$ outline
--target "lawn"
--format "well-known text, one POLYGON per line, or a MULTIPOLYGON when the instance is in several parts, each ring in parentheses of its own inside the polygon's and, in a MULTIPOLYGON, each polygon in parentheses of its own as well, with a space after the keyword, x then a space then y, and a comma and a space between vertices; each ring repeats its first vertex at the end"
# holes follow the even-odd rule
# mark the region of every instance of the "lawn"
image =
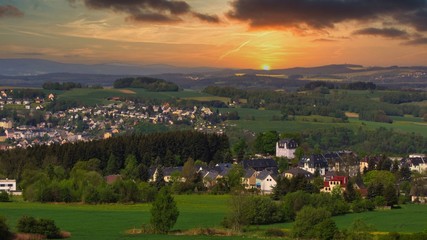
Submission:
MULTIPOLYGON (((356 213, 333 217, 333 219, 336 223, 339 229, 343 229, 347 228, 356 220, 360 219, 372 226, 373 226, 376 232, 393 232, 408 233, 421 232, 427 229, 427 205, 421 205, 410 204, 406 205, 401 205, 402 209, 384 210, 378 210, 370 212, 356 213)), ((289 229, 292 227, 292 223, 284 223, 282 224, 275 224, 266 226, 262 226, 259 228, 276 228, 289 229)))
MULTIPOLYGON (((18 219, 24 215, 54 219, 58 226, 63 229, 72 233, 72 239, 125 239, 124 231, 134 228, 140 228, 142 224, 149 222, 149 211, 152 205, 148 204, 122 205, 124 204, 98 205, 70 204, 47 204, 20 202, 14 202, 10 203, 0 203, 0 214, 6 217, 10 226, 15 226, 18 219)), ((176 197, 177 202, 180 212, 180 216, 174 228, 183 230, 200 227, 214 227, 219 225, 227 210, 227 202, 228 196, 181 195, 176 197)), ((147 239, 146 236, 132 236, 131 239, 147 239)), ((185 237, 179 237, 171 236, 170 239, 185 239, 185 237)), ((164 239, 165 235, 157 238, 148 238, 151 239, 164 239)), ((202 239, 215 239, 213 238, 199 238, 202 239)))
MULTIPOLYGON (((242 239, 247 237, 170 236, 149 235, 126 235, 124 231, 136 228, 140 228, 142 224, 148 224, 150 204, 125 205, 121 204, 99 205, 71 204, 49 204, 18 202, 0 203, 1 214, 7 218, 10 226, 15 226, 18 219, 24 215, 54 219, 58 226, 72 234, 72 239, 242 239)), ((427 229, 427 205, 404 205, 399 209, 361 213, 333 217, 339 228, 347 228, 355 219, 361 219, 374 226, 377 231, 418 232, 427 229)), ((175 197, 180 213, 175 229, 185 230, 195 228, 219 227, 221 221, 228 211, 228 202, 229 196, 207 195, 180 195, 175 197)), ((286 223, 261 226, 252 226, 251 229, 285 228, 290 229, 293 223, 286 223)))

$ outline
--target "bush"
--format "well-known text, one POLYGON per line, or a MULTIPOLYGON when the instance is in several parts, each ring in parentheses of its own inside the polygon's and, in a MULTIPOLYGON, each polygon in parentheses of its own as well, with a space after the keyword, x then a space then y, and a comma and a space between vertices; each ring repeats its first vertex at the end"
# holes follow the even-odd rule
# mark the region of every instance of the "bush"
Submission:
POLYGON ((6 224, 6 220, 5 218, 0 216, 0 240, 7 240, 12 239, 13 235, 10 231, 8 225, 6 224))
POLYGON ((268 224, 275 223, 283 221, 283 215, 278 206, 274 201, 267 197, 259 196, 255 196, 250 199, 250 204, 252 207, 251 220, 251 224, 268 224))
POLYGON ((370 211, 374 210, 375 206, 375 205, 372 201, 364 199, 362 200, 358 200, 352 203, 351 207, 353 212, 356 213, 364 212, 366 211, 370 211))
POLYGON ((18 231, 24 233, 39 234, 44 235, 48 238, 59 238, 60 236, 60 232, 59 228, 55 225, 54 221, 49 219, 35 219, 34 217, 24 216, 19 219, 18 223, 17 228, 18 231))
POLYGON ((5 191, 0 191, 0 202, 8 202, 10 201, 9 194, 5 191))

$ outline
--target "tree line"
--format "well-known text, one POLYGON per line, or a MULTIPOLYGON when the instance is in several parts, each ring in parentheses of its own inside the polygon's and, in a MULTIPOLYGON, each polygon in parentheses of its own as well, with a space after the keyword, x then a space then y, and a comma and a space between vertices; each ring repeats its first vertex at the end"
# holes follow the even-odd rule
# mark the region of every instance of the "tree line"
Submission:
POLYGON ((115 173, 124 168, 126 157, 130 155, 135 156, 137 162, 143 164, 147 167, 156 165, 171 166, 182 166, 188 158, 200 160, 208 164, 212 162, 217 163, 231 161, 231 157, 227 135, 209 134, 192 131, 180 131, 176 132, 156 133, 145 135, 124 135, 102 140, 62 144, 42 145, 24 149, 19 148, 0 152, 0 168, 3 176, 20 179, 23 169, 34 167, 37 168, 51 164, 64 167, 64 169, 72 169, 75 164, 80 160, 85 160, 95 158, 100 159, 100 167, 103 172, 107 168, 109 159, 115 159, 115 165, 111 166, 111 173, 115 173))
POLYGON ((141 88, 145 89, 149 91, 159 92, 168 91, 179 91, 179 86, 171 82, 166 81, 162 79, 147 77, 137 77, 133 78, 124 78, 116 80, 113 85, 114 88, 141 88))
POLYGON ((59 83, 61 82, 49 82, 51 81, 43 83, 42 88, 48 90, 66 90, 64 91, 70 90, 76 88, 83 88, 83 86, 81 83, 67 82, 59 83))

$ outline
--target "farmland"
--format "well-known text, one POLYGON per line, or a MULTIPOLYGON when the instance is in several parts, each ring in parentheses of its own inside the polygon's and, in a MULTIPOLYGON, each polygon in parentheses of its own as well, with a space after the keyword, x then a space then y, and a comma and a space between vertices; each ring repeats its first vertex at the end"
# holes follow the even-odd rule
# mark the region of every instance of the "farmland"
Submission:
MULTIPOLYGON (((407 115, 403 117, 392 117, 394 122, 391 124, 367 121, 363 121, 356 118, 349 118, 349 123, 344 123, 335 118, 322 116, 296 116, 294 120, 290 121, 277 121, 281 116, 281 112, 277 110, 249 109, 248 108, 232 108, 228 109, 219 109, 221 113, 232 111, 238 111, 241 120, 228 121, 229 125, 241 129, 245 129, 254 132, 263 132, 272 130, 280 132, 299 132, 304 130, 319 129, 328 129, 334 127, 343 127, 352 129, 356 129, 360 128, 369 130, 373 130, 381 127, 393 129, 400 132, 421 134, 422 136, 427 137, 426 125, 420 118, 407 115)), ((113 97, 140 97, 163 100, 182 99, 201 101, 210 101, 215 100, 227 103, 231 100, 226 97, 213 96, 202 92, 191 90, 187 90, 176 92, 150 92, 143 89, 74 89, 70 91, 56 91, 60 99, 65 100, 75 100, 87 105, 106 104, 110 103, 106 98, 113 97)), ((388 91, 355 91, 336 90, 341 94, 350 94, 362 98, 377 100, 380 96, 388 91)))
MULTIPOLYGON (((92 105, 101 104, 108 104, 109 102, 106 98, 115 97, 140 97, 163 100, 169 100, 174 98, 179 99, 190 99, 202 101, 216 100, 225 101, 225 102, 229 100, 228 98, 224 98, 212 96, 197 91, 187 90, 175 92, 150 92, 143 89, 131 89, 133 90, 125 89, 73 89, 69 91, 57 91, 54 93, 59 94, 59 99, 66 100, 76 100, 84 104, 92 105)), ((52 92, 51 90, 46 92, 52 92)))
MULTIPOLYGON (((150 204, 121 205, 123 204, 99 205, 71 204, 48 204, 21 202, 13 202, 11 203, 0 203, 1 214, 7 218, 10 226, 15 226, 18 218, 24 215, 54 219, 58 226, 72 234, 72 239, 148 239, 195 239, 238 239, 242 237, 208 237, 201 236, 196 238, 185 236, 136 235, 130 236, 125 234, 125 231, 135 228, 140 228, 142 224, 147 224, 149 220, 149 214, 150 204)), ((373 225, 378 232, 419 232, 426 229, 427 223, 425 216, 427 212, 427 205, 403 205, 401 209, 387 210, 344 215, 333 218, 340 229, 347 228, 354 220, 361 219, 367 223, 373 225)), ((219 227, 221 221, 227 212, 228 195, 179 195, 175 197, 180 211, 180 215, 174 229, 185 230, 197 228, 219 227)), ((289 229, 293 223, 278 224, 259 226, 260 229, 276 228, 289 229)), ((252 226, 247 234, 255 233, 258 227, 252 226)))
POLYGON ((399 132, 414 133, 420 134, 427 138, 426 123, 421 120, 423 119, 410 116, 398 117, 393 117, 394 122, 392 124, 366 121, 360 120, 356 118, 349 118, 349 123, 339 122, 338 120, 331 117, 319 116, 296 116, 294 120, 281 121, 273 120, 274 117, 281 117, 281 111, 252 109, 237 108, 235 109, 219 109, 220 112, 237 111, 240 117, 240 120, 229 121, 229 124, 234 127, 242 129, 246 129, 255 132, 263 132, 273 130, 280 132, 299 132, 304 130, 317 129, 326 129, 334 127, 343 127, 352 129, 356 129, 360 128, 364 129, 373 130, 380 127, 389 128, 393 129, 399 132))

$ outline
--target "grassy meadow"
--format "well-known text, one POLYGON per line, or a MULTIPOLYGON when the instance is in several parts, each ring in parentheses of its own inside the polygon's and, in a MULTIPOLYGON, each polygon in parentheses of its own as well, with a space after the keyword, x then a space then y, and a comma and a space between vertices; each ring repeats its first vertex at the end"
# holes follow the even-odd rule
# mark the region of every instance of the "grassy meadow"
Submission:
POLYGON ((240 120, 227 121, 230 126, 249 130, 255 132, 263 132, 273 130, 280 132, 298 132, 309 129, 326 129, 334 127, 342 127, 354 129, 359 128, 373 130, 380 127, 391 128, 399 132, 414 133, 427 137, 427 123, 423 122, 422 118, 418 118, 410 116, 398 117, 392 117, 394 122, 392 124, 366 121, 360 120, 356 118, 349 118, 349 123, 343 123, 331 117, 317 116, 296 116, 294 121, 283 121, 273 120, 274 117, 281 117, 281 111, 237 108, 234 109, 219 109, 220 112, 237 111, 240 117, 240 120))
MULTIPOLYGON (((99 205, 73 204, 50 204, 19 202, 10 203, 0 203, 0 214, 6 217, 10 226, 15 227, 18 219, 23 215, 53 219, 61 229, 72 233, 71 239, 176 239, 256 239, 255 235, 258 229, 280 228, 286 230, 292 228, 292 223, 277 224, 261 226, 251 226, 245 236, 222 237, 214 236, 206 236, 144 235, 127 235, 125 231, 140 228, 142 224, 147 224, 149 221, 151 204, 145 204, 125 205, 121 204, 99 205)), ((403 232, 407 233, 424 231, 427 227, 427 205, 403 205, 401 209, 386 210, 344 215, 333 218, 340 229, 347 228, 354 220, 361 219, 370 224, 379 232, 403 232)), ((228 211, 228 195, 179 195, 175 197, 180 213, 177 223, 173 229, 185 230, 197 228, 219 227, 221 221, 228 211)))
POLYGON ((73 89, 69 91, 56 91, 59 99, 68 100, 77 100, 85 104, 93 105, 100 104, 108 104, 109 102, 106 98, 113 97, 141 97, 165 100, 176 98, 183 99, 192 99, 201 101, 216 100, 227 102, 230 99, 226 98, 212 96, 208 94, 202 93, 197 91, 187 90, 175 92, 150 92, 143 89, 119 89, 107 88, 105 89, 73 89))

